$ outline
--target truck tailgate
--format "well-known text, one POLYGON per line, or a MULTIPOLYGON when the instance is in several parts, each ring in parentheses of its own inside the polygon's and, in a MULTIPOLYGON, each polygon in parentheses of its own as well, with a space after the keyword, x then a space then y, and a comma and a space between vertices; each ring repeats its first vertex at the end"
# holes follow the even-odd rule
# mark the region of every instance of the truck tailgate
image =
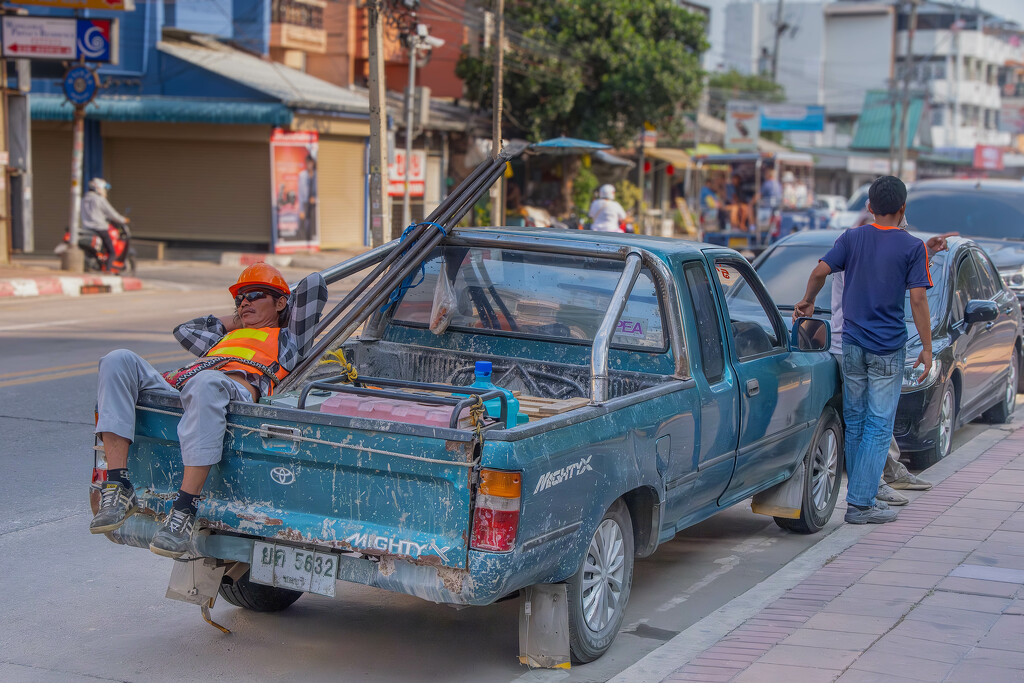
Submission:
MULTIPOLYGON (((304 424, 260 417, 263 406, 244 406, 228 415, 229 426, 223 460, 211 470, 198 515, 210 527, 254 536, 403 557, 419 562, 458 568, 466 566, 471 517, 471 480, 475 448, 472 433, 452 430, 415 430, 417 434, 324 424, 304 424)), ((177 416, 141 409, 130 467, 144 506, 162 511, 181 481, 182 465, 176 436, 177 416)))

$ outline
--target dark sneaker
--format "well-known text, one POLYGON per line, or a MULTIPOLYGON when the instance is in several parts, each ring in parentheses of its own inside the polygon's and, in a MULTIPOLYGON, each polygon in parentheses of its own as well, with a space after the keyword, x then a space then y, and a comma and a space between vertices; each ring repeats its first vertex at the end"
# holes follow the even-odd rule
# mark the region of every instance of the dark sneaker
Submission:
POLYGON ((107 533, 120 527, 126 519, 138 510, 138 503, 134 489, 130 489, 119 482, 105 482, 101 489, 101 496, 100 509, 90 523, 90 532, 94 534, 107 533))
POLYGON ((176 559, 190 549, 192 535, 196 519, 194 514, 172 508, 162 527, 154 536, 149 547, 152 552, 156 554, 176 559))
POLYGON ((909 504, 909 499, 886 484, 880 484, 876 496, 876 501, 882 501, 886 503, 890 506, 901 506, 909 504))
POLYGON ((907 472, 906 474, 888 483, 893 489, 902 490, 928 490, 932 488, 932 483, 922 479, 911 473, 907 472))
POLYGON ((883 501, 878 501, 873 507, 865 510, 861 510, 849 504, 845 516, 845 522, 852 524, 879 524, 894 521, 897 517, 897 511, 890 509, 883 501))

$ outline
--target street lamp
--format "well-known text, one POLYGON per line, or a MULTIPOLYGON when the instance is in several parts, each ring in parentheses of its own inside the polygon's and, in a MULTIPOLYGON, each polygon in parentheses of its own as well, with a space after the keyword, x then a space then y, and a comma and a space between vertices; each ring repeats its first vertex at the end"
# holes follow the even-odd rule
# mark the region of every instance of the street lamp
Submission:
POLYGON ((405 153, 405 175, 403 199, 403 229, 412 223, 409 180, 411 164, 414 120, 414 98, 416 71, 419 57, 421 52, 425 57, 432 49, 442 47, 446 42, 442 39, 429 35, 429 27, 424 24, 417 24, 415 33, 408 36, 409 56, 409 81, 405 101, 406 110, 405 153))

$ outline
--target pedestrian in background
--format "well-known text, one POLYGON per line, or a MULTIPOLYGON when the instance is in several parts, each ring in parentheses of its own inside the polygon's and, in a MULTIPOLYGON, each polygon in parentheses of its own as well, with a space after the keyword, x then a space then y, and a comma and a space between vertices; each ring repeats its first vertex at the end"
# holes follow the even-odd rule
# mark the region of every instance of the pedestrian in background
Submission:
POLYGON ((926 290, 932 286, 925 244, 899 227, 904 217, 907 192, 904 182, 892 175, 879 178, 870 186, 868 207, 876 222, 845 231, 819 262, 809 277, 804 299, 794 306, 794 319, 813 315, 815 298, 830 273, 844 272, 846 280, 842 299, 843 323, 843 391, 848 481, 846 522, 855 524, 892 522, 897 513, 875 497, 891 441, 894 420, 901 389, 908 334, 904 318, 904 301, 908 289, 914 322, 923 347, 913 367, 922 366, 922 377, 926 376, 932 365, 931 329, 926 290))
POLYGON ((597 199, 593 200, 588 211, 588 215, 592 221, 591 229, 595 231, 622 232, 621 223, 625 220, 627 215, 624 209, 615 199, 615 188, 608 183, 599 188, 597 199))

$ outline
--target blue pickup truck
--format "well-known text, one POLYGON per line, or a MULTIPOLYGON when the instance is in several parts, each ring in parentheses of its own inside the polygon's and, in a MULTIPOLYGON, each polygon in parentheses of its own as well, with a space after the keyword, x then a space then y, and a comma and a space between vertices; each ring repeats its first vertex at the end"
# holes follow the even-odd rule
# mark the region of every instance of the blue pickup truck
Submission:
MULTIPOLYGON (((256 404, 231 404, 223 461, 211 471, 199 510, 192 565, 215 573, 213 593, 240 607, 263 611, 282 610, 307 591, 333 597, 337 580, 360 583, 454 605, 486 605, 538 586, 559 586, 573 661, 588 662, 603 654, 618 633, 630 592, 635 557, 646 557, 681 530, 753 496, 755 512, 772 515, 781 527, 806 534, 822 529, 836 506, 843 466, 843 435, 837 408, 838 368, 829 354, 828 323, 802 318, 790 332, 754 271, 740 254, 727 248, 660 238, 544 229, 453 229, 424 251, 421 276, 382 306, 373 306, 355 336, 351 324, 327 329, 312 353, 273 395, 256 404), (477 361, 490 361, 497 391, 471 387, 477 361)), ((175 429, 181 410, 176 395, 157 391, 143 394, 129 462, 142 510, 107 537, 117 542, 146 548, 182 477, 175 429)), ((396 241, 323 273, 330 282, 368 269, 401 247, 396 241)))

